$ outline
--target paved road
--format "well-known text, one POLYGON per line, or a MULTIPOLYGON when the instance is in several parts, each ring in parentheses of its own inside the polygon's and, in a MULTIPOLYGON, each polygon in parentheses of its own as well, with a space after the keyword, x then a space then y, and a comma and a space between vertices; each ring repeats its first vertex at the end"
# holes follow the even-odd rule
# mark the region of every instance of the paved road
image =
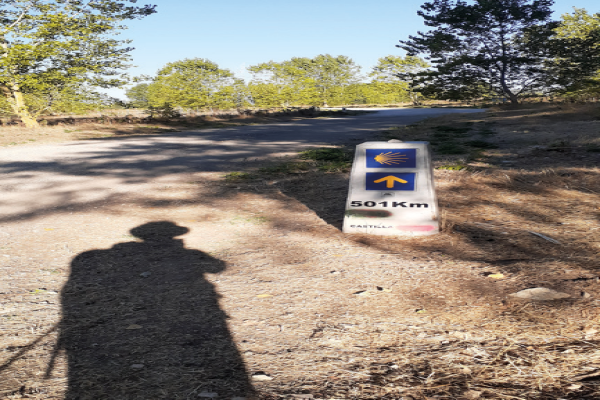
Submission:
POLYGON ((143 190, 149 182, 164 181, 190 173, 240 170, 240 161, 270 158, 296 152, 304 148, 326 144, 359 143, 372 137, 376 131, 393 126, 410 124, 423 119, 449 113, 480 112, 475 109, 387 109, 364 115, 343 118, 302 120, 298 122, 172 133, 165 135, 127 138, 79 141, 53 145, 15 147, 0 150, 0 222, 29 218, 48 210, 98 202, 111 196, 143 190))

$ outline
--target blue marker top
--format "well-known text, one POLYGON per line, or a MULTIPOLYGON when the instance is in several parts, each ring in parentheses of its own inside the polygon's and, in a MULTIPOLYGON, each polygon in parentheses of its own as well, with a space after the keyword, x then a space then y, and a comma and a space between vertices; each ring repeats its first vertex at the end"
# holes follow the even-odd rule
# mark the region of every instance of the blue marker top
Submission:
POLYGON ((416 168, 416 149, 366 149, 367 168, 416 168))

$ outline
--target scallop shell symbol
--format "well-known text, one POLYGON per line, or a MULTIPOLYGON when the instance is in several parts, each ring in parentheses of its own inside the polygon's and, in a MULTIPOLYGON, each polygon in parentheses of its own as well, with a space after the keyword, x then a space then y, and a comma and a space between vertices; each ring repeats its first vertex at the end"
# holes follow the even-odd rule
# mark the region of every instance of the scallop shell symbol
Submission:
POLYGON ((382 153, 378 155, 374 158, 378 163, 388 165, 401 164, 399 163, 405 162, 409 159, 405 154, 399 153, 388 152, 386 153, 382 153))

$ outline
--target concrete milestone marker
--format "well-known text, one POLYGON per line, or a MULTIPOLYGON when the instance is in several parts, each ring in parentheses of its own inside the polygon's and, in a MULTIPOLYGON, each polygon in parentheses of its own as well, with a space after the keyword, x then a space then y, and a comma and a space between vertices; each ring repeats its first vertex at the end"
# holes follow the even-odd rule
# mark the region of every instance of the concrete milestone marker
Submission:
POLYGON ((433 178, 430 149, 428 142, 367 142, 357 146, 351 177, 343 229, 344 233, 361 233, 381 235, 400 235, 405 236, 428 235, 439 233, 439 213, 433 178))

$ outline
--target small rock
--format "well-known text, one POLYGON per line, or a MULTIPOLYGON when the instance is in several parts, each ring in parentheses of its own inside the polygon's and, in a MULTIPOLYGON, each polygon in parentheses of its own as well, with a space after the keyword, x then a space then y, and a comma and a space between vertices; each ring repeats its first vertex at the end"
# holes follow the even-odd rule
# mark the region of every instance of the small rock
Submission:
POLYGON ((471 390, 468 391, 463 394, 464 398, 471 400, 478 399, 481 397, 482 392, 471 390))
POLYGON ((198 397, 205 398, 216 398, 218 397, 218 393, 210 392, 202 392, 198 394, 198 397))
POLYGON ((151 272, 147 271, 142 273, 139 275, 143 278, 146 278, 150 276, 151 274, 151 272))
POLYGON ((273 380, 273 378, 263 373, 258 373, 252 376, 253 381, 254 380, 257 381, 268 381, 273 380))
POLYGON ((591 297, 591 295, 589 293, 585 292, 581 292, 581 296, 585 299, 587 299, 591 297))
POLYGON ((550 289, 540 287, 538 288, 527 289, 508 295, 510 296, 522 299, 535 300, 543 301, 560 299, 572 297, 569 294, 560 292, 550 289))
POLYGON ((300 399, 312 399, 315 397, 311 394, 293 394, 291 395, 293 398, 300 399))
POLYGON ((589 328, 584 331, 585 337, 586 340, 592 339, 598 332, 598 330, 593 328, 589 328))
POLYGON ((136 324, 132 324, 130 325, 125 329, 130 330, 135 330, 142 329, 143 327, 143 326, 136 324))
POLYGON ((132 369, 142 369, 146 366, 143 364, 133 364, 129 367, 132 369))

